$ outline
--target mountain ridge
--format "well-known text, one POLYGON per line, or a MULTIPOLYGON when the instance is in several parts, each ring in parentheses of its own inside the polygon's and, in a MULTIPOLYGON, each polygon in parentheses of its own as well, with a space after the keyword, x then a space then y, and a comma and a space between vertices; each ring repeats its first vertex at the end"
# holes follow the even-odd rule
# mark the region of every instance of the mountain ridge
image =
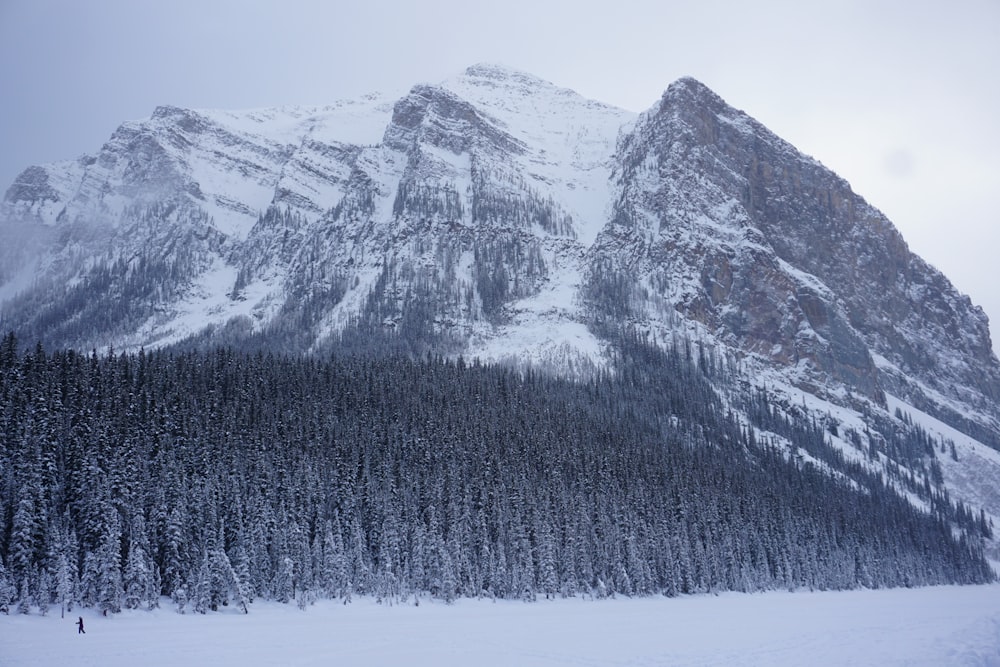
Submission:
MULTIPOLYGON (((124 123, 95 156, 25 169, 0 202, 0 227, 19 243, 0 249, 0 326, 53 346, 124 349, 257 339, 286 352, 314 352, 393 339, 410 352, 430 351, 536 367, 582 377, 614 366, 616 332, 627 328, 657 343, 688 339, 739 370, 750 384, 807 401, 819 415, 847 410, 862 434, 898 404, 1000 450, 1000 363, 992 351, 988 319, 938 271, 913 254, 890 221, 851 189, 850 184, 691 77, 673 82, 649 110, 638 114, 597 102, 523 72, 481 63, 439 84, 417 84, 399 98, 375 94, 326 106, 227 111, 158 107, 149 119, 124 123)), ((964 497, 989 496, 981 483, 964 497)), ((1000 517, 1000 502, 990 501, 990 514, 1000 517)))

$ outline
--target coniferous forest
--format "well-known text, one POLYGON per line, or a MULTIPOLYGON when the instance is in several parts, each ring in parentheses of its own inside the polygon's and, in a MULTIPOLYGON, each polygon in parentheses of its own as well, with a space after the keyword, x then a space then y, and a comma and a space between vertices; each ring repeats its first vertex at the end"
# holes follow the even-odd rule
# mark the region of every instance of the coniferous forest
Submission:
POLYGON ((13 334, 0 343, 0 604, 12 611, 81 605, 109 611, 156 606, 167 595, 178 609, 204 612, 229 604, 245 609, 256 597, 306 605, 318 597, 374 596, 386 602, 481 595, 532 600, 552 596, 673 595, 723 590, 751 591, 781 588, 833 589, 992 581, 993 575, 981 552, 986 530, 966 507, 941 500, 927 482, 931 513, 916 509, 876 474, 832 475, 757 434, 783 433, 823 461, 823 428, 780 412, 760 395, 743 409, 754 423, 737 420, 713 387, 710 367, 684 344, 667 352, 626 339, 614 371, 573 382, 533 373, 428 356, 419 360, 363 356, 289 357, 224 349, 123 354, 20 349, 13 334))

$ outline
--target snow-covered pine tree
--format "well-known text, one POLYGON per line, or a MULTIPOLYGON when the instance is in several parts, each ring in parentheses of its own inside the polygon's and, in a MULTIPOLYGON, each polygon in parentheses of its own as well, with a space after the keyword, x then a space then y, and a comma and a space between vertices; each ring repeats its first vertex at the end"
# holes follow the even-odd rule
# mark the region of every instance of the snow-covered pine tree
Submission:
POLYGON ((13 518, 10 540, 8 561, 13 576, 20 579, 26 576, 36 562, 36 551, 40 545, 42 525, 35 498, 37 491, 31 489, 31 479, 37 479, 37 475, 22 475, 26 480, 23 486, 19 489, 19 496, 13 518))
POLYGON ((177 613, 185 615, 187 606, 189 601, 186 586, 182 585, 173 590, 171 598, 175 605, 177 613))
POLYGON ((20 614, 29 614, 34 601, 32 593, 29 574, 27 573, 22 576, 20 585, 17 594, 18 601, 17 606, 17 612, 20 614))
POLYGON ((131 540, 123 575, 123 606, 127 609, 138 609, 142 607, 152 608, 156 603, 159 591, 155 589, 153 568, 155 567, 147 555, 141 541, 131 540))
POLYGON ((458 582, 455 570, 454 561, 447 548, 442 548, 440 555, 441 583, 440 596, 446 603, 451 604, 458 597, 458 582))
POLYGON ((121 611, 124 592, 122 581, 121 552, 121 535, 120 522, 117 511, 111 503, 105 503, 105 532, 102 538, 96 560, 96 602, 99 610, 103 613, 117 613, 121 611))
POLYGON ((307 531, 294 522, 289 537, 289 545, 295 565, 293 582, 293 589, 296 600, 303 608, 312 604, 315 600, 315 579, 313 563, 313 555, 307 531))
POLYGON ((56 559, 55 589, 56 601, 60 607, 60 616, 64 617, 66 611, 71 611, 74 599, 74 582, 70 571, 70 567, 65 554, 60 553, 56 559))
POLYGON ((207 551, 203 557, 201 565, 189 581, 187 588, 192 592, 191 597, 191 601, 193 609, 196 613, 203 614, 207 613, 211 606, 211 570, 207 551))
POLYGON ((53 580, 51 574, 47 569, 43 569, 38 576, 37 592, 35 598, 39 613, 44 616, 48 614, 52 598, 53 580))
POLYGON ((342 598, 346 596, 346 592, 349 581, 348 569, 343 539, 340 526, 339 516, 335 515, 334 520, 326 522, 324 530, 323 560, 321 568, 321 575, 325 592, 329 596, 335 598, 342 598))
POLYGON ((4 565, 3 559, 0 557, 0 613, 7 614, 14 602, 16 595, 16 589, 10 577, 9 572, 4 565))
POLYGON ((98 573, 98 560, 94 552, 86 551, 83 557, 83 564, 80 576, 79 587, 79 600, 82 606, 87 607, 93 606, 97 603, 98 595, 97 591, 98 573))
POLYGON ((558 589, 558 576, 556 570, 554 539, 551 528, 547 521, 543 521, 538 532, 538 547, 539 587, 546 599, 553 599, 558 589))
POLYGON ((234 598, 244 612, 248 613, 250 605, 253 601, 254 596, 249 569, 249 559, 242 543, 238 543, 232 550, 232 555, 229 559, 232 571, 231 576, 235 584, 234 598))
POLYGON ((69 530, 59 530, 52 546, 52 552, 50 556, 53 571, 55 594, 55 601, 60 607, 60 616, 64 618, 66 611, 71 611, 79 595, 79 579, 75 560, 75 556, 78 552, 76 539, 69 530))
POLYGON ((228 605, 236 585, 231 564, 224 550, 218 546, 214 546, 208 554, 209 580, 209 609, 216 612, 220 607, 228 605))
POLYGON ((274 583, 274 594, 276 600, 283 603, 287 603, 295 598, 295 564, 291 557, 287 555, 279 556, 279 562, 274 583))

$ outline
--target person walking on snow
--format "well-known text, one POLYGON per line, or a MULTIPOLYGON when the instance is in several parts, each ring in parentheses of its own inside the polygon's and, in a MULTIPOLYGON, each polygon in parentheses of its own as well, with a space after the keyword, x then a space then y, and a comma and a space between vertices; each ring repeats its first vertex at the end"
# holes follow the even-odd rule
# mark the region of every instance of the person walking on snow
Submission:
POLYGON ((83 617, 79 617, 76 625, 78 626, 78 634, 85 634, 84 626, 84 622, 82 618, 83 617))

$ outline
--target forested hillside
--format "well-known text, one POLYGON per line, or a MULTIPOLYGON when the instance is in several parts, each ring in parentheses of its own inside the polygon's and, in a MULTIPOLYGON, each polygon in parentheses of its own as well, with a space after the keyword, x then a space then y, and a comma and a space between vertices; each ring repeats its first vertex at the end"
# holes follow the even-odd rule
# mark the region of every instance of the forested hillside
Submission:
POLYGON ((182 609, 208 610, 263 598, 306 604, 314 598, 370 594, 389 602, 413 596, 535 598, 562 595, 669 595, 720 590, 876 587, 993 580, 981 548, 990 527, 925 479, 921 491, 932 513, 919 511, 875 474, 832 474, 794 456, 759 433, 782 433, 824 461, 836 458, 824 450, 824 429, 772 408, 763 393, 743 407, 753 424, 739 421, 706 377, 725 373, 683 343, 666 353, 625 337, 615 372, 576 383, 503 368, 445 360, 359 357, 293 358, 228 350, 88 355, 20 349, 10 334, 0 346, 0 603, 23 610, 56 604, 93 606, 110 611, 157 605, 166 594, 182 609))

